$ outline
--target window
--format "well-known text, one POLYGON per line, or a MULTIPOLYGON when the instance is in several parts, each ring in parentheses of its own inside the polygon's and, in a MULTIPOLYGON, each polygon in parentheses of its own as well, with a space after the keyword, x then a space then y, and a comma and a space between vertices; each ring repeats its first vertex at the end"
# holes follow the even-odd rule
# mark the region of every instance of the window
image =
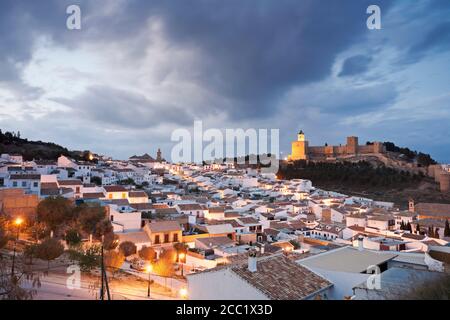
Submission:
POLYGON ((169 234, 164 234, 164 243, 168 243, 169 241, 169 234))
POLYGON ((126 193, 122 193, 122 199, 126 199, 126 193))
POLYGON ((22 184, 21 182, 22 187, 26 187, 26 181, 22 181, 22 184))
POLYGON ((110 192, 110 194, 108 194, 108 198, 111 199, 113 198, 113 196, 110 192))
POLYGON ((111 215, 110 217, 111 221, 114 221, 114 215, 111 215))
POLYGON ((33 185, 36 189, 38 186, 38 182, 34 182, 33 185))
POLYGON ((80 187, 76 187, 76 193, 80 193, 80 187))
POLYGON ((179 241, 178 238, 178 233, 175 233, 173 236, 173 242, 178 242, 179 241))
POLYGON ((14 181, 13 183, 13 187, 17 187, 18 185, 17 186, 17 181, 14 181))
POLYGON ((160 242, 160 236, 159 235, 155 235, 155 244, 159 244, 160 242))

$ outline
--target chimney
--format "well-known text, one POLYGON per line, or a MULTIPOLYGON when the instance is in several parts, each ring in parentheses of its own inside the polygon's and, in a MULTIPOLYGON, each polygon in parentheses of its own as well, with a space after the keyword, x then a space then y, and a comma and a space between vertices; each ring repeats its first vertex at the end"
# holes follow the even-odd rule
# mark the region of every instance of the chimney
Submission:
POLYGON ((358 238, 358 249, 359 251, 363 251, 363 238, 364 237, 360 236, 358 238))
POLYGON ((257 270, 257 252, 254 250, 250 250, 248 254, 248 270, 251 272, 256 272, 257 270))
POLYGON ((257 258, 255 257, 249 256, 248 259, 248 270, 251 272, 256 272, 257 270, 257 258))

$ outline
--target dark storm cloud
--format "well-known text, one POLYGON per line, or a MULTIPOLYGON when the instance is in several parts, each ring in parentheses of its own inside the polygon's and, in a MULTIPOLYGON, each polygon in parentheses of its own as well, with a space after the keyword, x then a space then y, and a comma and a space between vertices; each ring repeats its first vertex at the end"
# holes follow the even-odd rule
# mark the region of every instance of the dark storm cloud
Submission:
MULTIPOLYGON (((318 81, 329 75, 336 55, 362 38, 367 31, 365 25, 367 1, 318 3, 320 1, 217 1, 213 6, 211 1, 198 1, 193 7, 191 2, 174 2, 160 6, 159 11, 164 18, 168 36, 176 43, 184 43, 201 49, 204 57, 203 64, 199 66, 202 73, 199 81, 205 86, 232 99, 236 108, 231 110, 230 115, 232 119, 246 117, 263 117, 275 112, 271 107, 280 94, 292 86, 318 81)), ((386 3, 385 11, 390 7, 386 3)))
POLYGON ((339 74, 340 77, 345 76, 352 76, 358 74, 364 73, 368 70, 370 63, 372 60, 372 58, 367 56, 361 55, 357 55, 346 59, 343 64, 341 72, 339 74))
MULTIPOLYGON (((107 4, 90 1, 81 1, 82 12, 87 17, 96 17, 85 21, 82 32, 75 33, 65 30, 65 8, 71 1, 39 1, 7 2, 8 19, 2 24, 18 25, 18 29, 10 33, 6 41, 11 48, 18 46, 21 60, 29 58, 32 37, 36 34, 48 34, 52 39, 69 47, 81 41, 127 41, 147 27, 146 20, 157 17, 162 20, 165 37, 175 47, 194 48, 201 55, 194 75, 183 74, 185 81, 190 81, 219 95, 230 101, 227 111, 230 119, 263 117, 274 113, 273 104, 283 92, 293 86, 320 80, 329 75, 331 67, 337 54, 362 38, 367 31, 365 27, 365 10, 371 1, 353 1, 320 3, 316 1, 274 1, 270 0, 252 1, 231 0, 227 1, 135 1, 124 2, 124 8, 109 16, 97 16, 107 4), (15 24, 13 20, 14 14, 19 18, 15 24)), ((131 49, 124 49, 135 55, 144 54, 147 43, 141 42, 131 49)), ((389 2, 382 2, 384 10, 388 10, 389 2)), ((223 110, 222 104, 210 107, 223 110)))
MULTIPOLYGON (((86 91, 70 99, 47 92, 56 101, 70 108, 72 126, 85 121, 95 125, 139 130, 160 124, 190 125, 194 119, 223 113, 226 117, 223 125, 232 126, 242 120, 251 125, 265 122, 272 125, 279 113, 284 112, 295 122, 301 120, 306 107, 316 108, 319 114, 326 114, 330 122, 336 123, 350 115, 380 111, 397 101, 402 93, 399 78, 390 78, 392 65, 376 71, 386 76, 385 83, 352 83, 354 74, 359 81, 369 71, 368 67, 376 69, 382 62, 373 51, 381 48, 399 52, 397 71, 425 59, 434 53, 448 51, 450 42, 450 7, 447 0, 432 0, 419 2, 419 9, 403 10, 408 4, 388 0, 375 2, 382 9, 382 31, 369 31, 366 27, 366 7, 374 2, 369 0, 334 1, 300 0, 194 0, 110 1, 80 0, 1 0, 0 5, 0 89, 7 88, 16 92, 21 98, 32 99, 43 92, 23 82, 23 71, 37 48, 37 40, 42 37, 50 40, 52 48, 97 50, 105 55, 105 62, 109 56, 119 55, 120 65, 111 65, 106 67, 132 73, 140 62, 145 65, 149 47, 154 41, 149 22, 159 22, 166 52, 188 52, 193 55, 193 59, 164 62, 171 65, 157 66, 158 78, 173 80, 173 95, 157 92, 161 88, 156 85, 150 90, 144 85, 133 92, 129 91, 130 84, 119 78, 103 83, 100 76, 87 84, 86 91), (66 29, 66 6, 79 3, 82 10, 82 30, 73 32, 66 29), (309 88, 317 84, 317 89, 303 94, 295 104, 297 109, 281 106, 280 99, 292 89, 309 88), (361 46, 342 65, 337 78, 332 73, 342 54, 356 46, 361 46), (388 16, 392 11, 395 24, 389 24, 388 16), (150 92, 155 94, 156 102, 152 100, 150 92), (176 90, 182 86, 184 95, 176 90), (348 83, 349 89, 341 88, 348 83), (376 46, 372 46, 374 37, 376 46)), ((139 75, 145 80, 145 68, 139 75)), ((63 128, 55 132, 55 136, 61 135, 63 128)))
POLYGON ((187 125, 192 123, 194 119, 189 115, 187 111, 179 107, 163 105, 150 101, 142 95, 133 92, 102 86, 88 88, 85 93, 73 100, 61 99, 55 99, 55 101, 71 107, 73 116, 80 116, 87 120, 96 122, 102 125, 123 128, 131 127, 136 128, 145 128, 157 126, 162 123, 174 123, 180 125, 187 125))

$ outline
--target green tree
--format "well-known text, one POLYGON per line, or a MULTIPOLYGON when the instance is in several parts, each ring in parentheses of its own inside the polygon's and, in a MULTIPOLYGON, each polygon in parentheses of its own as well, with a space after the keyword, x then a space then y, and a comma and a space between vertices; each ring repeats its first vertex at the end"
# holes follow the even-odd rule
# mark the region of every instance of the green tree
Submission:
POLYGON ((121 250, 109 250, 111 251, 106 251, 106 253, 104 253, 104 264, 107 269, 108 270, 112 272, 113 276, 113 278, 117 271, 119 271, 125 260, 125 256, 121 250))
POLYGON ((61 256, 64 251, 64 247, 57 239, 51 238, 47 238, 47 239, 37 246, 36 253, 36 257, 43 260, 47 261, 48 265, 48 270, 50 267, 50 261, 54 260, 59 257, 61 256))
POLYGON ((37 242, 42 239, 49 237, 51 232, 49 228, 46 224, 47 223, 35 221, 29 228, 29 233, 31 234, 32 238, 36 240, 36 242, 37 242))
POLYGON ((450 228, 448 218, 445 223, 444 233, 444 237, 450 237, 450 228))
POLYGON ((105 250, 113 250, 117 248, 119 243, 119 239, 117 235, 112 232, 109 232, 104 235, 103 244, 105 250))
POLYGON ((127 257, 131 255, 136 254, 137 250, 137 248, 135 244, 133 242, 129 241, 124 241, 126 242, 122 242, 119 246, 119 250, 127 257))
POLYGON ((81 226, 82 230, 89 234, 93 234, 95 235, 99 233, 97 230, 100 222, 106 218, 105 208, 97 204, 93 205, 84 204, 79 206, 75 209, 78 224, 81 226))
POLYGON ((93 183, 98 186, 101 186, 102 184, 102 179, 100 177, 94 176, 96 177, 91 177, 91 183, 93 183))
POLYGON ((406 229, 404 229, 412 233, 412 227, 409 221, 408 221, 406 225, 406 229))
POLYGON ((8 238, 6 231, 6 221, 2 219, 1 221, 0 219, 0 249, 4 247, 8 242, 9 239, 8 238))
POLYGON ((175 274, 174 265, 174 255, 171 251, 175 251, 173 250, 167 250, 169 251, 164 251, 160 254, 160 258, 154 265, 154 271, 156 274, 165 278, 165 285, 167 288, 167 278, 171 277, 175 274))
POLYGON ((72 203, 68 199, 61 197, 50 197, 45 199, 40 202, 37 208, 37 214, 38 220, 45 223, 51 230, 55 230, 59 226, 65 222, 71 220, 72 216, 72 203))
POLYGON ((66 233, 65 238, 67 244, 72 247, 80 244, 82 239, 78 231, 78 230, 71 228, 73 229, 69 229, 66 233))
POLYGON ((78 261, 79 266, 81 271, 85 272, 89 272, 94 269, 100 267, 101 255, 101 247, 98 245, 93 245, 83 251, 73 251, 71 255, 72 259, 78 261))
POLYGON ((33 263, 33 258, 36 257, 38 250, 38 244, 30 244, 26 246, 25 247, 23 253, 24 257, 29 259, 29 264, 32 265, 33 263))
POLYGON ((152 261, 155 259, 156 255, 156 253, 154 249, 150 247, 145 246, 144 245, 138 253, 141 258, 146 261, 152 261))

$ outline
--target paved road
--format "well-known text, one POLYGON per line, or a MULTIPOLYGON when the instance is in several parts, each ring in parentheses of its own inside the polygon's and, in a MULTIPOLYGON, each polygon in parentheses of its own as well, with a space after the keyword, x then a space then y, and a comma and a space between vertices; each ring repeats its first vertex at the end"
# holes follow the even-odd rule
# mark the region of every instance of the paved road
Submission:
MULTIPOLYGON (((81 281, 81 288, 77 289, 71 289, 66 285, 67 275, 56 273, 51 273, 48 275, 40 278, 41 286, 34 288, 37 292, 33 299, 38 300, 99 300, 99 289, 92 287, 90 279, 81 281)), ((110 289, 113 300, 149 300, 147 297, 147 285, 142 282, 138 282, 128 279, 116 280, 114 279, 110 281, 110 289)), ((152 285, 151 299, 159 300, 168 299, 175 299, 168 294, 169 293, 163 295, 161 292, 162 288, 156 285, 152 285)), ((31 284, 25 282, 24 287, 31 288, 31 284)))

